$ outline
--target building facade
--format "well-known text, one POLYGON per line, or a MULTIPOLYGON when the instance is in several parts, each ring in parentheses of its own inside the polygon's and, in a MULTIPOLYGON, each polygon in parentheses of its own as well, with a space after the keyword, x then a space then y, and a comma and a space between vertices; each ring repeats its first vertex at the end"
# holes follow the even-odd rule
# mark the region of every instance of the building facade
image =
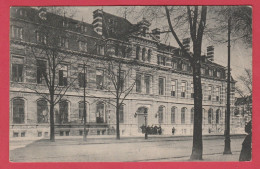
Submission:
MULTIPOLYGON (((144 123, 144 116, 147 116, 147 126, 161 126, 163 135, 171 134, 174 126, 176 135, 193 135, 193 124, 194 110, 192 69, 187 58, 182 54, 181 49, 164 44, 160 40, 160 30, 157 28, 149 31, 150 24, 145 18, 134 25, 124 18, 113 15, 100 10, 93 11, 93 24, 49 13, 44 9, 39 9, 19 7, 12 7, 10 17, 10 137, 27 137, 32 136, 41 137, 48 136, 50 128, 49 104, 44 96, 49 97, 46 85, 42 74, 48 66, 47 61, 38 50, 45 46, 58 48, 57 52, 66 57, 57 69, 57 85, 63 87, 73 83, 59 102, 55 106, 55 134, 62 136, 83 134, 83 112, 84 104, 83 100, 82 65, 86 63, 86 94, 87 126, 89 134, 113 134, 116 126, 116 117, 115 108, 110 103, 115 97, 107 90, 101 86, 110 80, 105 74, 106 56, 108 55, 116 61, 122 61, 125 73, 131 65, 131 72, 124 82, 124 86, 135 84, 129 95, 125 98, 124 104, 120 109, 120 135, 142 135, 140 128, 144 123), (49 34, 47 30, 56 30, 54 35, 49 34), (58 46, 49 45, 54 43, 58 46)), ((208 56, 204 56, 201 70, 203 97, 203 134, 223 134, 226 104, 226 68, 214 62, 214 54, 212 47, 208 47, 208 56)), ((234 94, 231 94, 231 108, 234 108, 234 94)), ((189 50, 189 39, 184 40, 185 47, 189 50)), ((232 88, 236 82, 232 79, 232 88)), ((231 126, 231 132, 237 132, 231 126)))

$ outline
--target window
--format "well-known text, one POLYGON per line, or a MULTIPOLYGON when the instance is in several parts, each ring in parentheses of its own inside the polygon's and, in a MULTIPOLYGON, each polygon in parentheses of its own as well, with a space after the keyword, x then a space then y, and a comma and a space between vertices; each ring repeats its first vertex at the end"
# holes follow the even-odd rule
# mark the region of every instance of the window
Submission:
POLYGON ((104 55, 104 46, 102 45, 97 45, 97 54, 102 55, 104 55))
POLYGON ((144 81, 145 82, 146 94, 150 94, 150 76, 148 75, 146 75, 144 81))
POLYGON ((20 99, 14 99, 13 102, 13 123, 17 124, 21 124, 24 123, 25 114, 24 109, 24 100, 20 99))
POLYGON ((194 87, 192 82, 191 85, 191 98, 194 98, 194 87))
POLYGON ((213 111, 214 110, 210 109, 208 111, 208 124, 211 124, 212 123, 213 111))
POLYGON ((118 56, 119 54, 119 45, 117 43, 115 46, 115 56, 118 56))
POLYGON ((159 79, 159 95, 164 95, 165 85, 165 79, 161 77, 159 79))
POLYGON ((216 124, 219 124, 220 120, 220 110, 219 108, 216 112, 216 124))
POLYGON ((48 111, 49 113, 48 108, 47 101, 45 100, 38 100, 37 103, 37 122, 40 123, 48 123, 48 111))
POLYGON ((216 96, 216 101, 219 101, 220 99, 220 87, 216 87, 215 91, 216 93, 215 92, 216 96))
POLYGON ((59 67, 59 86, 67 86, 68 71, 67 66, 68 65, 62 65, 60 66, 59 67))
POLYGON ((104 104, 103 102, 99 102, 98 104, 97 102, 96 116, 96 122, 99 123, 104 123, 105 122, 104 119, 105 115, 104 104))
POLYGON ((124 106, 122 106, 124 105, 120 106, 119 111, 119 121, 120 123, 124 123, 124 106))
POLYGON ((96 73, 96 85, 97 89, 101 89, 102 90, 104 86, 103 87, 104 83, 104 71, 102 70, 98 70, 97 68, 96 73))
POLYGON ((219 71, 217 71, 217 77, 221 78, 219 77, 221 77, 221 72, 219 71))
POLYGON ((181 97, 184 98, 185 98, 185 96, 187 88, 186 82, 182 82, 181 85, 181 97))
POLYGON ((122 70, 119 76, 119 71, 118 74, 118 78, 120 78, 119 81, 120 81, 119 84, 120 90, 123 91, 124 90, 125 82, 125 74, 122 70))
POLYGON ((142 50, 142 60, 145 61, 146 59, 145 60, 146 49, 144 47, 142 50))
POLYGON ((139 60, 140 58, 140 47, 138 45, 136 48, 136 59, 139 60))
MULTIPOLYGON (((79 102, 79 120, 81 120, 81 124, 84 120, 84 102, 79 102)), ((86 105, 86 111, 87 109, 87 103, 86 105)))
POLYGON ((46 44, 47 44, 47 36, 42 32, 36 32, 36 37, 37 43, 46 44))
POLYGON ((166 57, 164 56, 158 55, 157 58, 157 64, 160 65, 164 65, 165 67, 166 63, 166 57))
POLYGON ((147 57, 149 63, 151 60, 151 58, 152 52, 150 48, 148 51, 148 56, 147 57))
POLYGON ((190 121, 191 119, 191 124, 195 123, 194 122, 194 108, 191 109, 191 114, 190 119, 191 117, 190 121))
POLYGON ((42 84, 45 79, 44 76, 47 76, 46 72, 47 66, 46 61, 42 60, 37 60, 36 63, 37 61, 36 65, 37 63, 37 84, 42 84))
POLYGON ((182 70, 187 71, 187 64, 186 63, 182 63, 182 70))
POLYGON ((59 103, 59 112, 60 113, 56 114, 56 122, 60 124, 67 123, 68 123, 68 102, 64 100, 60 102, 59 103))
POLYGON ((205 75, 205 68, 201 68, 201 75, 205 75))
POLYGON ((188 108, 183 107, 181 110, 181 124, 185 124, 185 119, 186 109, 188 108))
POLYGON ((68 27, 69 26, 68 21, 65 21, 64 19, 63 23, 63 27, 68 27))
POLYGON ((11 31, 12 38, 18 39, 22 40, 23 38, 23 28, 15 26, 12 26, 11 29, 12 33, 11 31))
POLYGON ((172 107, 171 110, 171 122, 172 124, 176 123, 175 119, 176 113, 176 107, 172 107))
POLYGON ((23 58, 17 57, 12 57, 12 81, 17 82, 23 82, 23 58))
POLYGON ((62 47, 68 48, 68 38, 64 37, 60 37, 59 40, 59 46, 62 47))
POLYGON ((87 43, 82 41, 79 41, 79 49, 80 51, 84 51, 87 52, 88 51, 87 48, 87 43))
POLYGON ((162 106, 160 106, 158 112, 158 120, 159 124, 163 123, 164 109, 164 107, 162 106))
POLYGON ((209 76, 213 76, 213 70, 211 69, 209 69, 209 76))
POLYGON ((78 77, 79 87, 82 88, 86 87, 87 85, 87 70, 85 67, 85 77, 84 74, 84 68, 80 69, 83 70, 83 71, 78 74, 78 77), (84 79, 85 80, 85 87, 84 85, 84 79))
POLYGON ((175 98, 176 94, 176 80, 172 80, 171 83, 171 96, 174 96, 175 98))
POLYGON ((172 60, 171 63, 172 68, 175 70, 177 69, 177 64, 175 60, 172 60))
POLYGON ((208 100, 211 100, 212 96, 212 86, 208 86, 208 100))
POLYGON ((141 75, 140 74, 136 74, 136 92, 141 93, 141 75))

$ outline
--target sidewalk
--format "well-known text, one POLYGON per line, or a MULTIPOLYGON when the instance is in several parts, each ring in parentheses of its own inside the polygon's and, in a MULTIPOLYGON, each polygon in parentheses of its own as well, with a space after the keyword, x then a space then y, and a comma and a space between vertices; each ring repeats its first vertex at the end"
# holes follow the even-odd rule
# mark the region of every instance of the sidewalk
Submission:
MULTIPOLYGON (((150 142, 163 141, 161 142, 168 141, 184 141, 191 140, 194 138, 191 136, 186 136, 154 135, 149 135, 147 140, 144 139, 144 136, 121 136, 120 140, 117 140, 115 135, 89 135, 91 136, 87 136, 87 140, 85 143, 83 140, 83 136, 56 136, 55 138, 55 142, 50 142, 48 137, 44 138, 16 138, 10 139, 9 149, 12 150, 19 148, 25 147, 33 143, 39 145, 44 145, 53 146, 62 144, 71 145, 76 145, 97 144, 112 144, 131 143, 150 142)), ((225 136, 217 135, 204 135, 202 140, 213 140, 216 138, 224 137, 225 136)), ((243 138, 246 136, 244 135, 232 135, 231 138, 243 138)))

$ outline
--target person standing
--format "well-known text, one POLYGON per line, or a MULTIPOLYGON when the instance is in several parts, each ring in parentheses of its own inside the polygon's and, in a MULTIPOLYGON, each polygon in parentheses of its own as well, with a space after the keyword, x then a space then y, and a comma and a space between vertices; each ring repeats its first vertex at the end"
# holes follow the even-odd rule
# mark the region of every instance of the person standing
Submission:
POLYGON ((252 119, 250 122, 249 121, 245 127, 245 132, 248 133, 244 140, 242 144, 242 147, 241 152, 239 157, 239 161, 251 161, 252 157, 252 119))

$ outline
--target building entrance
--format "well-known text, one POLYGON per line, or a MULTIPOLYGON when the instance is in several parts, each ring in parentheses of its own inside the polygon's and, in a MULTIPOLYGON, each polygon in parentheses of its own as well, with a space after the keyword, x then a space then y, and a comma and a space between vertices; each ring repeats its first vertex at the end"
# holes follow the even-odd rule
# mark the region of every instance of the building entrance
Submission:
POLYGON ((145 107, 139 107, 136 113, 137 113, 138 125, 138 132, 142 132, 141 126, 142 127, 144 124, 145 126, 145 115, 147 119, 148 113, 148 109, 145 107))

